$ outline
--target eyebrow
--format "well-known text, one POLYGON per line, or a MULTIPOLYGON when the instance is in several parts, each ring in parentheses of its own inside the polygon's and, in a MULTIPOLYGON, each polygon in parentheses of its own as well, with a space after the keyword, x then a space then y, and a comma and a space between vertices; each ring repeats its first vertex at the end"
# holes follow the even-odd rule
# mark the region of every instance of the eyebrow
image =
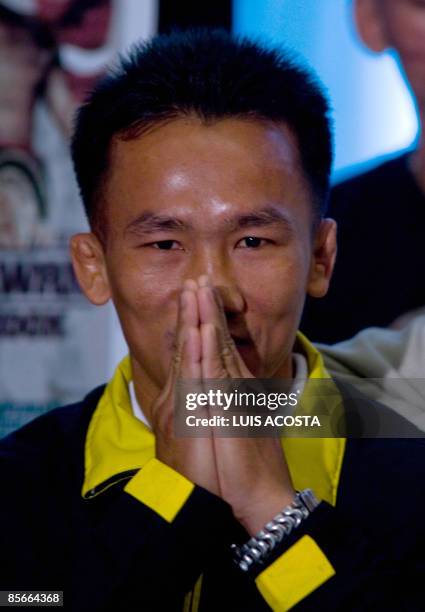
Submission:
POLYGON ((138 234, 148 234, 156 232, 189 229, 191 226, 181 220, 171 216, 161 215, 149 212, 145 212, 134 219, 127 225, 124 231, 125 233, 138 234))
MULTIPOLYGON (((275 206, 269 205, 257 211, 233 216, 225 219, 225 223, 233 230, 257 227, 264 227, 277 224, 283 225, 286 231, 292 231, 292 224, 286 214, 275 206)), ((141 234, 145 235, 163 231, 179 231, 193 229, 192 224, 172 216, 162 215, 149 212, 145 212, 137 217, 128 224, 125 229, 125 233, 140 235, 141 234)))
POLYGON ((292 224, 287 215, 276 207, 269 205, 255 212, 239 215, 231 221, 237 228, 242 229, 253 227, 263 227, 271 225, 278 224, 285 226, 285 230, 292 231, 292 224))

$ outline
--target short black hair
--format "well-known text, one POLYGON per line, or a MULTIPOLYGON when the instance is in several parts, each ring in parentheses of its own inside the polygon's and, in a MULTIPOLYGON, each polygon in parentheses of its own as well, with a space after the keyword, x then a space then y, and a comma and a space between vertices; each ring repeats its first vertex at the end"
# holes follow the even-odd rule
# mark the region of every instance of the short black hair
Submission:
POLYGON ((110 142, 115 135, 129 140, 158 124, 192 114, 209 123, 229 117, 285 123, 292 129, 297 138, 302 166, 312 192, 314 209, 317 216, 322 216, 326 209, 329 189, 329 179, 332 160, 332 142, 328 103, 313 75, 296 64, 288 54, 280 49, 267 47, 246 38, 234 37, 222 30, 193 29, 154 37, 152 41, 136 44, 97 85, 77 114, 72 146, 72 155, 77 179, 88 219, 93 230, 100 230, 101 208, 99 204, 102 181, 108 167, 110 142))

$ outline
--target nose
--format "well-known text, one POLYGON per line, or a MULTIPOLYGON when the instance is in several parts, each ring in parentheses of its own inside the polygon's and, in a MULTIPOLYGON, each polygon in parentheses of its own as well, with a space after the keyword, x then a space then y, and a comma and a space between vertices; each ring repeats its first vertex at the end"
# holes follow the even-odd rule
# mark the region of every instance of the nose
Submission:
POLYGON ((213 280, 212 278, 211 282, 220 296, 226 316, 230 320, 234 318, 245 311, 245 300, 235 284, 231 283, 221 283, 213 280))
POLYGON ((193 269, 191 278, 197 279, 201 276, 207 276, 210 283, 218 293, 221 299, 227 319, 231 319, 245 311, 246 305, 243 294, 239 286, 230 262, 225 255, 221 256, 215 252, 210 254, 203 254, 203 256, 197 258, 196 264, 193 269))

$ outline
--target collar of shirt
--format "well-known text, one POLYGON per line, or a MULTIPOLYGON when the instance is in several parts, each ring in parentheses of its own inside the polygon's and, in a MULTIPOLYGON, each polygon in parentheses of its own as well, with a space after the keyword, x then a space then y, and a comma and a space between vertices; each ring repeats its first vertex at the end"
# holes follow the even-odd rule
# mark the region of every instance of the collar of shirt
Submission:
MULTIPOLYGON (((132 381, 130 360, 128 355, 119 365, 101 397, 90 422, 87 433, 85 447, 85 475, 82 491, 83 497, 94 496, 93 491, 99 494, 118 481, 121 475, 128 479, 128 472, 142 468, 154 455, 155 442, 154 435, 137 403, 132 403, 130 386, 132 381)), ((282 438, 282 444, 295 488, 299 490, 307 487, 312 488, 319 499, 324 499, 335 506, 339 479, 346 442, 344 438, 282 438)), ((302 334, 297 333, 296 351, 305 356, 308 370, 308 379, 329 379, 330 377, 323 364, 322 356, 302 334)), ((297 360, 297 368, 296 381, 302 381, 302 360, 297 360)))

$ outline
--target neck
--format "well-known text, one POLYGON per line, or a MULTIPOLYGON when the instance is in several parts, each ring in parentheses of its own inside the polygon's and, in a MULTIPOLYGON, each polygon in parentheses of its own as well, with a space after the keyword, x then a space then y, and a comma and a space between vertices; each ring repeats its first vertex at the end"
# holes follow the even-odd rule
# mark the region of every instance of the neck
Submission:
POLYGON ((136 398, 149 424, 152 425, 152 409, 155 401, 158 397, 162 389, 159 386, 140 365, 134 357, 130 355, 133 380, 136 398))

